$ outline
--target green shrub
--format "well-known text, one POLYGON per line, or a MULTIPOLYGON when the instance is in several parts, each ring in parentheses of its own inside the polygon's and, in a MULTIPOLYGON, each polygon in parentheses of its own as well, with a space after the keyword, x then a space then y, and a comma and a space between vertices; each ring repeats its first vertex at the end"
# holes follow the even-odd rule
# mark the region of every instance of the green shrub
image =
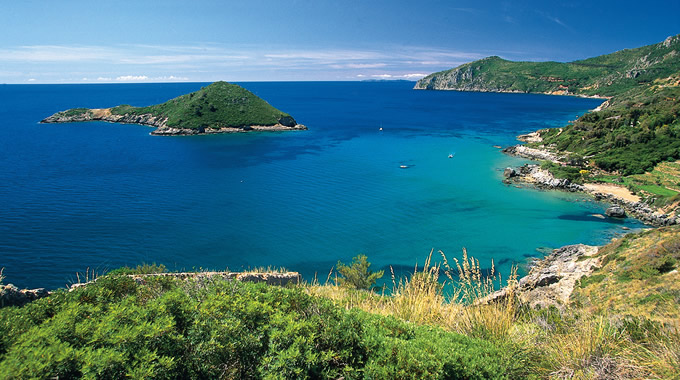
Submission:
POLYGON ((589 276, 583 277, 580 280, 580 284, 578 285, 582 288, 584 288, 591 284, 595 284, 599 283, 608 276, 604 275, 606 274, 594 274, 589 276))
POLYGON ((121 275, 144 274, 148 274, 167 273, 167 268, 162 264, 155 264, 157 263, 148 264, 144 263, 134 268, 126 267, 128 266, 118 268, 107 273, 109 275, 121 275))
POLYGON ((340 280, 340 284, 358 289, 370 289, 374 286, 375 282, 383 276, 384 271, 373 272, 369 270, 370 264, 367 260, 367 256, 361 254, 355 257, 354 257, 350 267, 340 262, 337 265, 337 269, 341 276, 340 280))
POLYGON ((376 316, 357 310, 346 310, 334 305, 330 300, 312 297, 299 288, 289 289, 258 284, 247 284, 222 280, 189 282, 148 279, 143 285, 126 276, 102 276, 95 283, 69 292, 63 291, 20 308, 12 307, 0 309, 0 373, 5 378, 219 378, 462 378, 468 379, 521 377, 527 370, 508 357, 508 349, 488 341, 470 338, 431 327, 418 326, 389 317, 376 316))

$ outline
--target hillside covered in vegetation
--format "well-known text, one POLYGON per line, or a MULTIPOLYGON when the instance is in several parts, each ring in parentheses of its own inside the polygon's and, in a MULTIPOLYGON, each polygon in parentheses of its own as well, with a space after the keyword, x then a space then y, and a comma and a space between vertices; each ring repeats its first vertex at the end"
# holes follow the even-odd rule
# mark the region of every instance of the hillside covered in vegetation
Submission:
POLYGON ((680 363, 679 284, 680 227, 674 226, 624 236, 586 258, 597 262, 594 272, 580 279, 568 300, 549 307, 533 308, 522 300, 522 282, 512 275, 507 278, 506 298, 483 302, 501 282, 492 274, 484 278, 479 262, 465 255, 450 268, 445 256, 430 258, 409 278, 393 279, 392 285, 380 293, 370 289, 376 278, 364 256, 357 257, 351 265, 338 264, 338 282, 277 286, 247 283, 213 277, 129 276, 134 273, 157 273, 165 267, 149 266, 114 271, 87 285, 62 290, 23 306, 0 307, 0 378, 158 378, 395 379, 470 379, 569 378, 597 379, 628 378, 676 378, 680 363))
POLYGON ((306 129, 306 127, 298 124, 293 117, 275 108, 249 91, 237 85, 224 82, 215 82, 195 92, 180 96, 161 104, 142 107, 135 107, 128 105, 121 105, 113 108, 97 109, 77 108, 59 112, 43 120, 42 123, 57 123, 101 120, 113 122, 141 124, 159 128, 151 134, 164 135, 216 133, 261 130, 287 130, 306 129))
POLYGON ((606 55, 567 63, 551 62, 511 62, 496 56, 465 64, 453 69, 432 74, 417 82, 415 89, 507 92, 538 93, 565 95, 593 96, 609 98, 602 106, 602 111, 589 113, 563 128, 539 130, 542 141, 529 144, 534 146, 573 154, 571 162, 598 168, 623 175, 640 174, 651 170, 662 161, 674 161, 680 157, 680 34, 656 44, 633 49, 627 49, 606 55))

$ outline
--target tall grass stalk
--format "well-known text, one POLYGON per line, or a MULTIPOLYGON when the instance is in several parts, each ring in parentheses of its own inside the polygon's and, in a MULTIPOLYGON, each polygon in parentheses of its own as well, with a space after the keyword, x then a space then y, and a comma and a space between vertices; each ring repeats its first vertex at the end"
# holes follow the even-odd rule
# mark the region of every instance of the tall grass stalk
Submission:
POLYGON ((666 326, 661 330, 660 335, 650 346, 644 362, 648 368, 652 369, 653 373, 660 378, 680 378, 680 373, 678 370, 680 367, 680 321, 677 321, 675 324, 666 326))
POLYGON ((541 364, 537 366, 538 371, 553 378, 601 379, 606 378, 618 379, 623 378, 649 378, 648 366, 644 364, 647 351, 641 345, 633 343, 627 334, 604 316, 580 315, 569 327, 568 331, 548 334, 545 341, 540 342, 540 346, 543 351, 541 364))
POLYGON ((447 303, 443 291, 447 281, 439 282, 441 264, 432 264, 433 249, 425 261, 421 271, 415 266, 413 275, 409 278, 402 278, 397 281, 392 270, 393 292, 387 306, 390 313, 405 320, 418 323, 435 324, 440 325, 445 318, 457 309, 456 305, 447 303))
MULTIPOLYGON (((489 273, 484 277, 479 261, 467 255, 467 250, 463 247, 463 255, 461 260, 454 258, 459 280, 455 284, 452 301, 465 306, 460 308, 455 318, 450 318, 448 327, 452 330, 466 335, 499 341, 506 340, 517 319, 518 309, 515 294, 517 287, 517 268, 513 266, 507 281, 505 294, 494 300, 489 298, 496 290, 496 284, 502 285, 501 273, 496 273, 493 261, 489 273)), ((444 253, 440 251, 450 279, 454 281, 444 253)))

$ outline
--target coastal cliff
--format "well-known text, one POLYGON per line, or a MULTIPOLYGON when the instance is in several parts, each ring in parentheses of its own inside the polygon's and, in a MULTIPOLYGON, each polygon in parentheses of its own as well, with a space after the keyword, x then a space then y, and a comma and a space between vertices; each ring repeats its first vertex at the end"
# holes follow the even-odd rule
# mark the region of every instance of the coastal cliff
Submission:
POLYGON ((568 63, 550 62, 513 62, 497 57, 491 57, 465 64, 452 69, 431 74, 416 83, 414 89, 553 94, 607 98, 601 106, 560 128, 547 128, 518 137, 527 145, 517 145, 503 150, 508 154, 543 162, 542 166, 532 165, 506 169, 506 182, 529 182, 540 188, 587 192, 622 207, 628 213, 651 225, 661 226, 679 223, 677 217, 680 212, 680 114, 680 34, 666 38, 660 43, 568 63), (635 194, 638 199, 633 201, 617 195, 619 190, 635 194))
POLYGON ((307 130, 306 126, 297 123, 293 117, 278 110, 242 87, 224 82, 216 82, 200 90, 174 99, 161 104, 144 107, 134 107, 127 105, 99 109, 77 108, 56 113, 42 120, 41 123, 64 123, 96 121, 130 124, 138 124, 158 128, 150 133, 154 135, 191 135, 259 131, 274 131, 307 130))
POLYGON ((656 44, 634 49, 626 49, 613 53, 592 58, 565 63, 559 62, 514 62, 494 56, 461 65, 455 68, 431 74, 416 82, 415 89, 471 91, 486 92, 535 93, 563 95, 574 95, 600 97, 610 97, 622 94, 641 83, 645 83, 676 74, 680 63, 680 35, 676 35, 656 44))

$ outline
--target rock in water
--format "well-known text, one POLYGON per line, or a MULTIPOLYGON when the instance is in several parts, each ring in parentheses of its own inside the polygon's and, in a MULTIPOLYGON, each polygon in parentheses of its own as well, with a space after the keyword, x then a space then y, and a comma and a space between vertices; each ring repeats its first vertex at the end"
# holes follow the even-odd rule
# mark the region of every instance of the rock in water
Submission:
POLYGON ((516 170, 513 168, 509 167, 504 170, 504 177, 509 178, 517 176, 518 174, 516 170))
POLYGON ((610 217, 621 218, 625 218, 626 216, 625 210, 621 207, 617 206, 613 206, 608 208, 605 212, 606 215, 610 217))

